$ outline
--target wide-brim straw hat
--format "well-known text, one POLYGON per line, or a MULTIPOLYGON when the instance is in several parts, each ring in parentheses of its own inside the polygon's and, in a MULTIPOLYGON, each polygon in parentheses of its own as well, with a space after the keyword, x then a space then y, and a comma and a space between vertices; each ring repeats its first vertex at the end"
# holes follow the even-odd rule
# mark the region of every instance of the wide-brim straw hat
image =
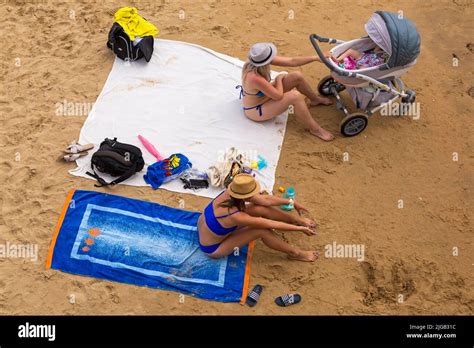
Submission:
POLYGON ((242 174, 237 174, 229 186, 229 195, 234 198, 239 199, 246 199, 252 197, 260 192, 260 185, 258 181, 252 176, 248 174, 242 174))
POLYGON ((277 49, 275 45, 269 42, 259 43, 253 45, 250 50, 248 54, 248 58, 250 62, 255 66, 260 67, 269 64, 273 60, 277 53, 277 49))

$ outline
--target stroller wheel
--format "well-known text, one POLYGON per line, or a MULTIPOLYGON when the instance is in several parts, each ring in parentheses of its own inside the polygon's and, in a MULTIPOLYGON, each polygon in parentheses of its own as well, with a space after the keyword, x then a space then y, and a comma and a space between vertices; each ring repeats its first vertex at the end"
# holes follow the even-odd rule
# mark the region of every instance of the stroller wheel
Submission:
POLYGON ((361 113, 352 113, 347 116, 341 121, 340 126, 340 133, 347 137, 351 137, 357 135, 363 131, 367 127, 368 121, 368 115, 361 113))
POLYGON ((416 97, 416 93, 412 90, 408 90, 405 92, 409 95, 406 97, 402 98, 402 103, 411 104, 415 102, 416 97))
POLYGON ((318 83, 317 89, 320 95, 325 96, 331 96, 335 95, 331 92, 331 87, 335 88, 337 92, 342 92, 345 88, 345 86, 335 81, 332 77, 332 76, 329 75, 325 77, 318 83))
POLYGON ((405 92, 409 95, 407 97, 403 97, 401 100, 401 108, 399 116, 402 116, 409 115, 411 108, 416 99, 416 93, 412 90, 408 90, 405 92))

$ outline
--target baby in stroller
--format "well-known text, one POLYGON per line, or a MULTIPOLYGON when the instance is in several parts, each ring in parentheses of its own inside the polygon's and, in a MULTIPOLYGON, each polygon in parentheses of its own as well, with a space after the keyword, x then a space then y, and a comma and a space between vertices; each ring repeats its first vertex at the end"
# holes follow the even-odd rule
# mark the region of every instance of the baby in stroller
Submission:
POLYGON ((415 92, 406 88, 400 77, 413 67, 420 52, 420 35, 412 22, 396 13, 378 11, 373 14, 365 25, 367 36, 357 39, 346 41, 322 37, 316 34, 310 35, 310 40, 318 55, 321 62, 329 68, 330 74, 322 79, 319 83, 317 89, 322 96, 334 96, 336 100, 336 108, 343 112, 345 117, 340 124, 340 131, 345 136, 354 136, 362 132, 368 124, 368 117, 380 110, 385 110, 400 98, 403 113, 415 100, 415 92), (340 94, 344 89, 350 94, 357 110, 356 112, 350 112, 340 94), (336 45, 325 55, 319 46, 318 41, 336 45))
POLYGON ((345 69, 350 70, 360 69, 361 68, 378 66, 385 63, 389 57, 387 53, 380 48, 377 46, 373 49, 365 51, 361 51, 350 48, 343 53, 337 57, 330 57, 339 64, 339 66, 345 69))

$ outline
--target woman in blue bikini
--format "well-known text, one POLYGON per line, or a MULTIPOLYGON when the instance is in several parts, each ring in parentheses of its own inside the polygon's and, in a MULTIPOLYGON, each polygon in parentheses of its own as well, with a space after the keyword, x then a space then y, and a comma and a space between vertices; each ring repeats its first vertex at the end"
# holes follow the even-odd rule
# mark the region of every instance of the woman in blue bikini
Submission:
POLYGON ((313 262, 318 256, 316 251, 305 251, 290 245, 277 236, 273 230, 292 231, 299 231, 311 236, 315 235, 316 224, 310 219, 284 212, 278 206, 292 203, 299 214, 307 209, 295 201, 274 196, 259 194, 260 186, 253 176, 246 174, 237 174, 229 187, 209 203, 198 221, 199 241, 201 250, 206 253, 212 258, 220 258, 232 254, 235 248, 239 248, 256 239, 260 239, 270 248, 287 254, 290 259, 313 262))
POLYGON ((296 57, 292 58, 277 56, 276 46, 271 43, 257 43, 251 48, 242 72, 242 85, 236 87, 241 89, 241 97, 243 101, 245 115, 252 120, 258 122, 272 119, 284 112, 293 104, 295 116, 309 129, 310 133, 326 141, 333 140, 334 136, 319 125, 311 116, 303 96, 309 97, 311 107, 321 104, 328 105, 332 103, 330 99, 315 94, 300 72, 294 72, 278 75, 272 83, 270 77, 270 64, 285 67, 296 67, 320 60, 318 56, 296 57))

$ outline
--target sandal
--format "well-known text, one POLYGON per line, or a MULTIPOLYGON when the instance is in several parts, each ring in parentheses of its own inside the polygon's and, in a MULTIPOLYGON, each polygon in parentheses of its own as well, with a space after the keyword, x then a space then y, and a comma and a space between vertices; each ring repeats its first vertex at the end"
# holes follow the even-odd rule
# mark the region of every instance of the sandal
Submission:
POLYGON ((275 299, 275 303, 279 306, 284 307, 288 306, 301 302, 302 297, 298 294, 287 294, 280 296, 275 299))
POLYGON ((256 285, 248 295, 246 300, 246 304, 251 307, 255 306, 258 301, 261 294, 263 290, 263 287, 260 285, 256 285))
POLYGON ((94 145, 92 144, 88 144, 82 145, 76 142, 78 141, 74 140, 66 149, 64 152, 70 154, 75 154, 90 150, 94 148, 94 145))
POLYGON ((88 154, 88 152, 81 152, 79 153, 73 154, 61 155, 58 159, 58 161, 73 162, 80 158, 80 157, 87 156, 88 154))

